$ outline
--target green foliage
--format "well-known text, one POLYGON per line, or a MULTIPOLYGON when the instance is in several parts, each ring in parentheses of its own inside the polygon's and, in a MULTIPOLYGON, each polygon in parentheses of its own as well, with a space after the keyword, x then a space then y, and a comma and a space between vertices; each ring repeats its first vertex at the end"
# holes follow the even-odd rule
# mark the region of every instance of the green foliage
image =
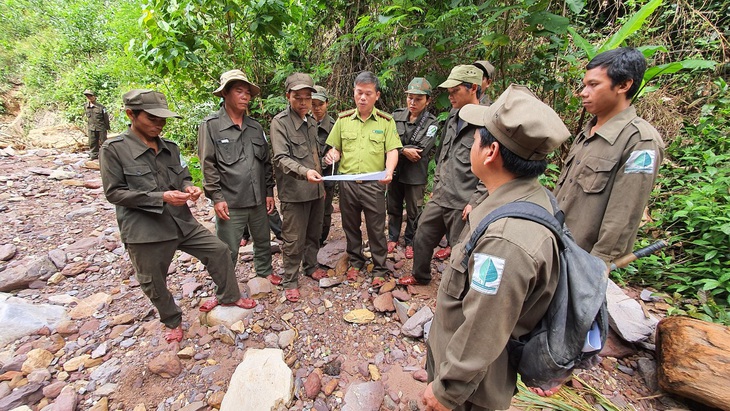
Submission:
POLYGON ((662 168, 658 185, 661 189, 655 193, 657 203, 652 214, 653 221, 649 229, 666 229, 674 246, 674 261, 658 258, 640 260, 638 267, 656 283, 661 283, 664 289, 694 302, 689 304, 693 309, 682 306, 675 310, 703 319, 715 320, 729 324, 730 308, 730 197, 730 86, 719 78, 715 83, 716 91, 714 100, 702 108, 702 115, 696 124, 686 124, 681 134, 668 145, 666 153, 673 160, 662 168))

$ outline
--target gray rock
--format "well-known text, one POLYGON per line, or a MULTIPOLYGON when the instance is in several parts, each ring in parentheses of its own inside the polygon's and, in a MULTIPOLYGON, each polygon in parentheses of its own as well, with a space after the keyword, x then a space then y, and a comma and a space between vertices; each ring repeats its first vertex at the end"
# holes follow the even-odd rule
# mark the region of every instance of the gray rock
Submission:
POLYGON ((330 240, 327 244, 320 248, 318 253, 317 258, 319 264, 327 267, 332 268, 336 267, 337 263, 342 256, 346 249, 346 240, 342 238, 331 241, 330 240))
POLYGON ((279 345, 279 337, 274 333, 273 332, 266 334, 264 337, 264 342, 266 347, 271 348, 277 348, 279 345))
POLYGON ((92 351, 91 356, 92 359, 103 357, 107 352, 107 343, 106 341, 102 343, 97 347, 97 348, 92 351))
POLYGON ((271 410, 277 402, 288 404, 292 398, 293 384, 292 371, 284 361, 284 354, 282 350, 266 348, 267 349, 249 349, 245 351, 243 361, 239 364, 230 380, 229 388, 225 395, 220 408, 221 411, 258 410, 271 410))
POLYGON ((612 329, 617 332, 621 338, 628 342, 635 343, 647 340, 655 331, 658 321, 655 317, 646 318, 642 309, 638 302, 624 294, 623 290, 612 281, 609 280, 606 294, 609 317, 609 323, 612 329))
POLYGON ((272 291, 272 285, 268 279, 258 276, 248 281, 248 285, 250 292, 251 298, 261 298, 272 291))
POLYGON ((350 385, 345 396, 342 411, 379 411, 384 398, 385 390, 382 381, 376 381, 350 385))
POLYGON ((108 396, 117 391, 118 384, 114 383, 106 383, 100 387, 95 390, 94 391, 94 395, 100 396, 105 397, 103 396, 108 396))
POLYGON ((422 337, 424 329, 423 325, 433 318, 433 313, 429 307, 425 306, 422 308, 406 321, 401 328, 401 332, 405 335, 410 337, 417 338, 422 337))
POLYGON ((65 215, 66 219, 70 220, 74 220, 80 217, 91 215, 95 214, 97 210, 95 207, 83 207, 71 211, 65 215))
POLYGON ((42 391, 43 385, 38 383, 30 383, 21 387, 17 388, 8 395, 0 399, 0 410, 11 410, 25 404, 35 404, 44 396, 42 391))
POLYGON ((644 380, 648 388, 653 392, 655 392, 659 389, 657 375, 657 369, 656 362, 648 358, 641 358, 637 360, 638 371, 644 380))
POLYGON ((15 256, 17 251, 17 247, 13 244, 5 244, 0 246, 0 260, 3 261, 7 261, 11 259, 15 256))
POLYGON ((296 336, 296 331, 292 329, 288 329, 280 333, 278 337, 278 346, 282 349, 286 348, 293 343, 296 336))
POLYGON ((50 173, 49 178, 57 180, 63 180, 72 179, 76 176, 76 172, 68 171, 60 169, 55 169, 57 170, 54 170, 50 173))
POLYGON ((394 298, 393 303, 394 301, 395 310, 401 323, 401 324, 405 324, 408 320, 408 315, 409 305, 399 300, 394 298))
POLYGON ((425 323, 423 327, 424 331, 423 336, 424 334, 424 340, 426 340, 427 341, 429 336, 430 330, 433 320, 429 320, 429 321, 425 323))
POLYGON ((101 241, 101 237, 86 237, 78 240, 66 248, 66 252, 74 254, 81 253, 86 254, 90 251, 96 249, 100 245, 101 241))
POLYGON ((38 280, 46 280, 57 272, 56 266, 45 256, 22 260, 18 265, 8 268, 0 272, 0 291, 9 291, 27 287, 31 283, 38 280))
POLYGON ((120 361, 118 358, 111 358, 96 368, 90 375, 90 380, 95 381, 99 384, 103 385, 110 381, 112 377, 118 373, 121 370, 120 361))
POLYGON ((4 330, 0 334, 0 347, 4 346, 24 336, 32 334, 43 327, 47 327, 52 330, 62 321, 68 318, 66 311, 63 307, 47 304, 32 304, 18 298, 11 298, 4 301, 0 301, 0 329, 4 330))
POLYGON ((646 289, 645 289, 641 291, 640 296, 641 300, 648 302, 653 302, 662 301, 662 297, 658 295, 652 295, 656 293, 650 290, 646 289))
POLYGON ((0 382, 0 398, 4 398, 5 397, 12 391, 7 381, 2 381, 4 382, 0 382))
POLYGON ((58 270, 62 270, 65 266, 67 262, 67 256, 65 251, 60 249, 55 249, 48 252, 48 257, 55 266, 56 266, 58 270))
POLYGON ((340 284, 343 283, 346 277, 344 276, 339 276, 337 277, 326 277, 319 280, 319 287, 322 288, 327 288, 335 286, 340 284))
POLYGON ((190 404, 184 407, 180 408, 180 410, 178 411, 198 411, 202 410, 207 409, 207 405, 205 402, 201 401, 197 401, 190 404))

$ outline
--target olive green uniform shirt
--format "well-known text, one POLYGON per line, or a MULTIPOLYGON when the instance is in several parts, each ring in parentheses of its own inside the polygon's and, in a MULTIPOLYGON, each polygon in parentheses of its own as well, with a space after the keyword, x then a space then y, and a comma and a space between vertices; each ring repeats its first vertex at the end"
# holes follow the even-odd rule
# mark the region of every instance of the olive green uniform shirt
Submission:
POLYGON ((399 155, 398 163, 394 177, 394 181, 405 184, 416 185, 422 185, 427 183, 428 173, 428 164, 434 147, 438 129, 438 121, 436 117, 425 109, 413 123, 409 121, 410 113, 407 109, 401 108, 396 110, 393 114, 393 118, 396 123, 396 129, 400 137, 403 148, 414 148, 421 149, 421 159, 416 162, 412 162, 403 155, 399 155))
POLYGON ((377 172, 385 170, 385 161, 386 153, 402 147, 393 118, 388 114, 382 112, 373 107, 373 111, 367 119, 361 119, 356 108, 340 114, 327 139, 326 143, 340 152, 339 173, 344 174, 355 174, 371 172, 377 172))
POLYGON ((109 117, 105 107, 97 102, 93 104, 87 101, 85 105, 85 114, 88 120, 87 131, 101 131, 105 132, 110 129, 109 117))
POLYGON ((307 181, 306 172, 313 169, 321 174, 320 155, 317 139, 317 128, 316 119, 307 113, 306 121, 288 107, 272 119, 270 135, 273 149, 273 159, 279 199, 284 202, 301 202, 315 200, 324 196, 324 187, 323 183, 314 184, 307 181))
POLYGON ((100 151, 100 169, 105 196, 108 201, 116 206, 116 214, 122 242, 126 244, 147 243, 174 240, 178 238, 177 226, 185 236, 200 225, 192 215, 187 205, 175 206, 163 202, 163 192, 173 190, 184 191, 186 187, 193 185, 188 169, 181 165, 179 148, 173 141, 157 138, 158 149, 157 153, 142 142, 129 128, 117 137, 107 140, 100 151))
POLYGON ((245 208, 265 204, 266 197, 273 197, 274 181, 269 149, 262 126, 256 121, 245 115, 241 128, 233 123, 223 106, 217 113, 205 118, 199 127, 198 133, 199 156, 203 174, 205 195, 215 203, 226 201, 229 208, 245 208))
POLYGON ((436 153, 436 169, 434 177, 434 186, 431 201, 444 208, 461 210, 468 204, 474 205, 478 199, 486 193, 486 189, 471 170, 470 153, 476 127, 458 119, 458 110, 452 109, 445 123, 441 143, 436 153))
POLYGON ((609 261, 633 251, 633 246, 642 216, 654 185, 663 156, 664 144, 657 130, 637 115, 635 107, 631 106, 609 120, 591 136, 589 131, 596 123, 596 118, 592 119, 574 141, 566 160, 554 192, 561 208, 565 213, 567 225, 579 246, 605 261, 609 261))
POLYGON ((533 178, 518 178, 501 186, 484 198, 470 214, 459 244, 453 249, 449 265, 445 271, 438 290, 435 316, 428 340, 429 355, 434 359, 433 380, 433 393, 440 403, 451 409, 468 401, 481 407, 495 410, 508 409, 516 384, 517 372, 508 362, 507 342, 511 338, 519 338, 534 328, 546 311, 556 287, 559 273, 558 244, 549 229, 536 222, 517 218, 506 218, 495 221, 477 242, 466 271, 460 266, 464 256, 464 247, 472 232, 486 215, 500 206, 515 201, 528 201, 553 211, 546 190, 533 178))

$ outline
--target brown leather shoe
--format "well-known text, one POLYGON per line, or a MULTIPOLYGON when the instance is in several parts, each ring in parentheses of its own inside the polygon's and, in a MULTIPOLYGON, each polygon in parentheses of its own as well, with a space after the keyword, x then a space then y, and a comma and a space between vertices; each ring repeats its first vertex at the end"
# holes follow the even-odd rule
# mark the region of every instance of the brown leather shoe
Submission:
POLYGON ((444 260, 449 258, 451 253, 451 248, 452 247, 448 246, 438 251, 434 254, 434 257, 441 260, 444 260))
POLYGON ((413 259, 414 255, 414 251, 412 246, 408 245, 410 246, 406 246, 405 253, 405 258, 408 259, 413 259))
POLYGON ((283 280, 282 277, 279 276, 275 274, 270 274, 270 275, 266 277, 273 285, 279 285, 281 284, 283 280))

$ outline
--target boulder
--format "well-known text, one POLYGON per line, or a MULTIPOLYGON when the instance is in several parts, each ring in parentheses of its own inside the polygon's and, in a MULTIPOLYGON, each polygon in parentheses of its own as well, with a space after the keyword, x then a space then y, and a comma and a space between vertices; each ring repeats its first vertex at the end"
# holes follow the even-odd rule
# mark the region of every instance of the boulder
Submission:
POLYGON ((685 397, 707 405, 725 410, 730 410, 730 339, 730 327, 685 317, 670 317, 660 321, 657 332, 657 361, 658 365, 657 376, 660 387, 665 391, 685 397))
POLYGON ((279 349, 250 349, 245 352, 243 360, 237 367, 230 381, 229 387, 221 404, 220 411, 237 411, 241 410, 254 411, 269 411, 279 404, 287 404, 291 401, 293 385, 292 372, 284 361, 283 351, 279 349))
POLYGON ((409 337, 416 338, 423 336, 423 326, 429 321, 433 318, 433 313, 428 306, 424 306, 404 323, 401 328, 401 332, 405 335, 409 337))
POLYGON ((614 282, 609 280, 606 295, 610 326, 615 331, 627 342, 634 343, 645 341, 654 333, 658 320, 650 315, 648 319, 643 310, 638 302, 625 294, 621 288, 617 286, 614 282))
POLYGON ((346 249, 346 241, 343 237, 336 240, 330 241, 325 245, 319 249, 317 259, 319 264, 331 268, 335 268, 338 262, 341 258, 346 249))
POLYGON ((0 291, 9 291, 24 288, 33 282, 39 280, 46 280, 52 276, 57 271, 56 267, 47 256, 21 260, 16 266, 4 270, 0 272, 0 291))
POLYGON ((244 309, 234 306, 226 307, 218 305, 211 311, 207 313, 200 313, 200 323, 209 327, 214 327, 219 325, 223 325, 230 329, 233 325, 239 321, 242 321, 253 316, 254 309, 244 309))
POLYGON ((4 300, 0 299, 0 327, 3 331, 0 334, 0 348, 24 336, 32 334, 43 327, 47 327, 52 330, 62 321, 68 318, 66 311, 63 307, 47 304, 33 304, 19 298, 9 298, 4 300))

